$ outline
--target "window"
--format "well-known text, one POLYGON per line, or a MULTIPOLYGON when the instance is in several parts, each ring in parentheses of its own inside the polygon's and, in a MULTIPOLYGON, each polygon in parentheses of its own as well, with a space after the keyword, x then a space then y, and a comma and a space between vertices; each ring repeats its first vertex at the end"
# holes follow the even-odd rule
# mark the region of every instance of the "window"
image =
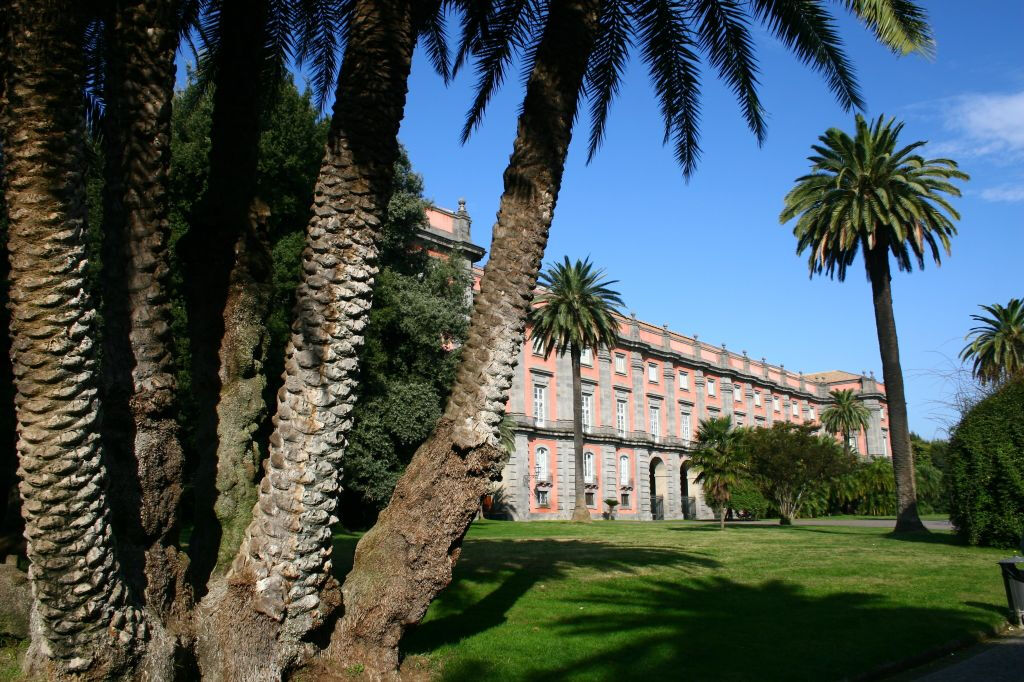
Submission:
POLYGON ((651 406, 649 411, 650 413, 650 434, 657 440, 660 435, 660 408, 655 406, 651 406))
POLYGON ((889 457, 889 441, 888 430, 882 428, 881 435, 883 455, 889 457))
POLYGON ((626 359, 625 355, 620 353, 616 353, 614 362, 615 372, 619 374, 626 374, 626 359))
POLYGON ((536 501, 537 507, 543 508, 547 508, 550 506, 548 492, 547 490, 537 490, 535 494, 536 494, 536 501))
POLYGON ((651 383, 658 383, 658 365, 654 363, 648 363, 648 381, 651 383))
POLYGON ((734 422, 736 427, 740 427, 744 426, 744 416, 740 414, 734 414, 734 422))
POLYGON ((584 477, 585 483, 595 483, 595 455, 591 452, 584 452, 584 477))
POLYGON ((594 492, 585 492, 585 502, 586 506, 592 508, 596 506, 596 497, 594 492))
POLYGON ((682 371, 679 374, 679 385, 681 390, 689 390, 689 376, 688 372, 682 371))
POLYGON ((692 436, 691 427, 691 416, 689 412, 683 411, 681 414, 681 436, 684 441, 690 441, 692 436))
POLYGON ((755 391, 754 394, 754 405, 759 408, 762 404, 762 399, 761 394, 759 391, 755 391))
POLYGON ((856 452, 858 448, 858 439, 856 434, 850 434, 848 441, 848 445, 852 451, 856 452))
POLYGON ((799 417, 799 406, 798 402, 794 401, 792 404, 792 416, 795 417, 799 417))
POLYGON ((589 367, 593 366, 593 354, 591 349, 585 348, 581 353, 581 364, 589 367))
POLYGON ((545 356, 542 337, 536 336, 532 336, 532 352, 536 355, 545 356))
POLYGON ((780 400, 778 396, 773 396, 772 400, 773 406, 773 411, 776 412, 780 412, 780 400))
POLYGON ((630 497, 628 492, 623 492, 620 496, 620 506, 624 508, 630 507, 630 497))
POLYGON ((813 421, 814 420, 816 419, 816 414, 814 406, 809 406, 808 411, 809 415, 809 419, 813 421))
POLYGON ((550 482, 550 458, 548 449, 544 447, 537 447, 535 454, 535 466, 538 483, 545 482, 550 482))
POLYGON ((715 380, 708 378, 706 384, 706 388, 708 396, 716 396, 716 387, 715 380))
POLYGON ((626 400, 619 399, 616 403, 616 422, 618 434, 623 437, 626 435, 627 429, 627 406, 628 404, 626 400))
POLYGON ((629 457, 623 454, 619 459, 619 476, 620 486, 629 486, 629 457))
POLYGON ((581 419, 583 428, 585 432, 590 432, 593 423, 592 420, 593 411, 592 407, 593 403, 593 395, 584 393, 582 396, 582 402, 581 419))
POLYGON ((542 385, 535 384, 533 388, 533 410, 536 425, 541 426, 545 425, 545 419, 547 412, 546 407, 547 387, 542 385))
POLYGON ((738 403, 743 402, 743 389, 741 385, 737 383, 738 384, 734 384, 734 401, 738 403))

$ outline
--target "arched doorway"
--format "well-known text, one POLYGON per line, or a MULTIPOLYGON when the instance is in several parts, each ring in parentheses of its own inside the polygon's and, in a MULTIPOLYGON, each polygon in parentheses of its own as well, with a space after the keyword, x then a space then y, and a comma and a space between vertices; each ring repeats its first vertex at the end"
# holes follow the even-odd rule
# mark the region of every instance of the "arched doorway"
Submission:
POLYGON ((660 520, 664 519, 665 497, 668 491, 667 484, 667 468, 663 460, 659 457, 655 457, 650 460, 649 474, 650 478, 649 485, 650 495, 651 513, 654 520, 660 520))
POLYGON ((696 498, 691 495, 689 475, 690 473, 690 462, 685 460, 680 467, 680 494, 683 518, 691 520, 696 518, 696 498))

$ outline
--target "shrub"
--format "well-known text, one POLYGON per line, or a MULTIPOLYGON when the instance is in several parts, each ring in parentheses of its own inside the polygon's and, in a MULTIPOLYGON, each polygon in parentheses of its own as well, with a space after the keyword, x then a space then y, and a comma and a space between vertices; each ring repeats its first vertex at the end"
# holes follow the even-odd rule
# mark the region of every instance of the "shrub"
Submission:
POLYGON ((732 509, 738 512, 743 511, 749 514, 752 520, 757 520, 766 516, 770 503, 764 496, 753 482, 746 479, 742 479, 733 487, 729 504, 732 509))
POLYGON ((1007 547, 1017 546, 1024 531, 1024 412, 1024 380, 1017 380, 1005 386, 970 410, 953 432, 947 456, 947 473, 951 519, 959 534, 969 543, 1007 547))

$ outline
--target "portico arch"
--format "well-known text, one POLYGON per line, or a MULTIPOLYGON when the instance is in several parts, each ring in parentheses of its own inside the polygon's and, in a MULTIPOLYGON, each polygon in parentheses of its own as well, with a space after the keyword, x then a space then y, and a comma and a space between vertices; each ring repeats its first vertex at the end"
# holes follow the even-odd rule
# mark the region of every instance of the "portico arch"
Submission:
POLYGON ((649 468, 649 482, 651 513, 654 520, 660 520, 664 518, 666 500, 668 491, 668 473, 666 463, 659 457, 651 457, 649 468))

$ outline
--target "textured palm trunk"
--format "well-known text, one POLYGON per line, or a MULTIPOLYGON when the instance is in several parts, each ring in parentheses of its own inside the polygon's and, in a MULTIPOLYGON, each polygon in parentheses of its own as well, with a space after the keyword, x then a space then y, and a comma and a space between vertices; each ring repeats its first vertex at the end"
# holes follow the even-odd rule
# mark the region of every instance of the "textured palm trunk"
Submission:
POLYGON ((195 454, 198 460, 196 479, 196 528, 190 545, 191 571, 196 590, 202 592, 212 571, 223 573, 238 550, 255 501, 259 451, 250 437, 266 416, 266 400, 254 392, 260 380, 266 344, 244 328, 262 303, 262 293, 244 293, 244 280, 261 289, 266 282, 252 280, 251 261, 237 271, 236 249, 247 248, 250 255, 264 248, 251 240, 250 214, 255 198, 261 117, 267 101, 265 75, 262 66, 265 55, 268 0, 224 0, 221 8, 218 59, 216 64, 207 191, 198 212, 198 222, 180 241, 180 253, 186 274, 185 289, 188 308, 194 414, 195 454))
POLYGON ((890 273, 887 244, 881 243, 867 254, 877 332, 888 406, 889 432, 892 445, 892 457, 897 498, 897 511, 896 532, 925 531, 918 514, 913 454, 911 447, 906 403, 895 322, 892 305, 890 273))
POLYGON ((167 291, 169 219, 167 184, 170 159, 170 129, 177 41, 177 4, 176 0, 140 1, 117 3, 108 32, 107 106, 105 128, 107 174, 104 258, 104 407, 105 411, 104 446, 110 471, 112 520, 126 574, 148 605, 166 621, 185 626, 192 596, 184 581, 185 556, 177 550, 179 506, 183 487, 183 455, 179 435, 170 331, 171 310, 167 291))
POLYGON ((433 435, 418 449, 376 525, 358 542, 353 569, 343 585, 345 612, 335 629, 327 655, 338 664, 360 664, 373 675, 391 675, 398 665, 398 644, 406 628, 419 622, 436 595, 449 584, 464 536, 491 481, 498 477, 508 455, 498 444, 496 433, 506 402, 556 202, 588 55, 592 49, 597 23, 597 0, 554 1, 527 86, 513 152, 504 176, 505 186, 492 239, 491 252, 475 301, 470 327, 447 408, 433 435))
POLYGON ((575 502, 572 517, 573 521, 589 522, 592 518, 586 504, 586 487, 583 446, 582 407, 581 350, 574 344, 570 344, 570 357, 572 372, 574 446, 575 486, 575 502))
POLYGON ((220 537, 216 568, 217 575, 227 570, 240 547, 258 497, 257 476, 262 452, 254 439, 266 416, 265 390, 267 382, 264 366, 269 339, 265 322, 270 308, 272 263, 266 236, 266 221, 270 210, 257 198, 250 214, 250 224, 238 240, 223 316, 224 334, 220 346, 220 398, 217 405, 216 501, 214 506, 220 537))
POLYGON ((96 316, 85 283, 85 247, 83 155, 82 64, 77 42, 82 30, 77 3, 12 0, 6 6, 8 55, 2 122, 10 221, 9 235, 11 328, 21 489, 34 597, 30 651, 26 667, 42 678, 108 679, 128 671, 138 662, 154 626, 133 604, 114 551, 99 433, 98 371, 93 344, 96 316))
POLYGON ((229 680, 274 679, 313 652, 307 636, 330 616, 341 600, 331 574, 331 528, 338 499, 341 464, 355 396, 357 359, 367 320, 376 265, 379 230, 392 188, 394 163, 398 155, 397 133, 403 112, 415 38, 409 0, 363 0, 352 9, 349 38, 339 79, 325 156, 315 190, 313 213, 308 228, 291 338, 286 347, 284 385, 278 395, 274 427, 258 500, 239 553, 224 579, 213 584, 203 606, 199 659, 205 678, 229 680))

